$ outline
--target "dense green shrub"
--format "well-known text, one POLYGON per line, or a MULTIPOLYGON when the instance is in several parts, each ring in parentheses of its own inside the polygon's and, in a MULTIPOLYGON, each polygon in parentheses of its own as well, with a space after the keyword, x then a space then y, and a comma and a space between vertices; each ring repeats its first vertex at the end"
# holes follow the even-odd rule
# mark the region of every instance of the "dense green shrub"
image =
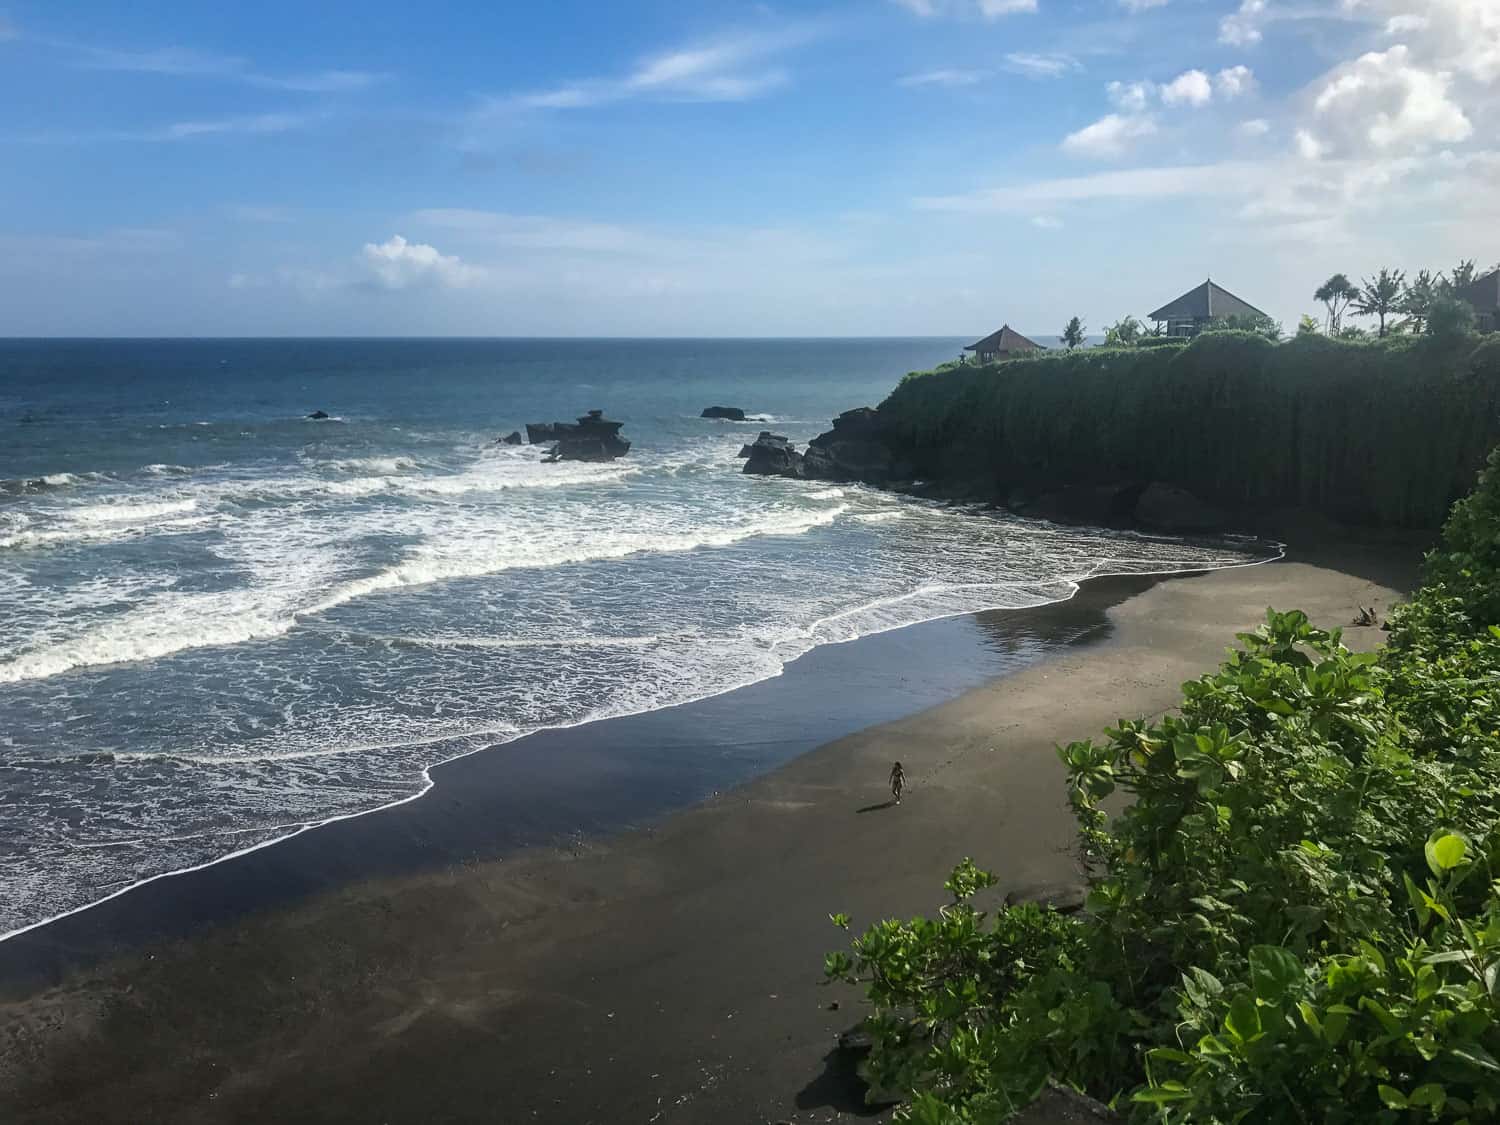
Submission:
POLYGON ((1227 508, 1306 508, 1349 523, 1421 528, 1436 527, 1500 437, 1500 349, 1474 340, 1400 337, 1354 343, 1311 334, 1277 345, 1252 332, 1205 333, 1187 345, 1081 350, 907 376, 879 409, 890 443, 924 480, 986 481, 998 495, 1011 485, 1089 485, 1152 480, 1178 485, 1227 508))
POLYGON ((875 1046, 865 1066, 869 1079, 908 1098, 899 1119, 917 1122, 1002 1122, 1053 1078, 1105 1100, 1138 1123, 1485 1122, 1500 1114, 1500 632, 1500 460, 1500 454, 1472 497, 1455 508, 1421 591, 1393 617, 1388 645, 1377 654, 1353 654, 1298 612, 1273 612, 1216 673, 1186 684, 1178 716, 1122 723, 1102 740, 1060 748, 1090 887, 1088 913, 1077 923, 1031 905, 984 913, 973 902, 993 878, 965 861, 947 885, 955 901, 935 919, 879 923, 826 963, 830 977, 866 984, 875 1046), (1129 801, 1112 821, 1101 804, 1117 794, 1129 801))

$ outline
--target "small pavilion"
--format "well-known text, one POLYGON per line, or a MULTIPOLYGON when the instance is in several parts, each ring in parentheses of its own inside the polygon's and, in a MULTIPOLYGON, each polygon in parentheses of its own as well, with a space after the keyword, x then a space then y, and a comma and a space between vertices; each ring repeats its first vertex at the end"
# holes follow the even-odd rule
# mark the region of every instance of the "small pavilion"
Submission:
POLYGON ((976 353, 976 362, 986 363, 1009 359, 1045 350, 1042 346, 1013 330, 1006 324, 999 330, 969 346, 965 347, 963 351, 976 353))
POLYGON ((1232 317, 1267 317, 1265 313, 1232 294, 1210 279, 1149 315, 1149 319, 1164 327, 1164 335, 1172 337, 1194 337, 1216 322, 1232 317))

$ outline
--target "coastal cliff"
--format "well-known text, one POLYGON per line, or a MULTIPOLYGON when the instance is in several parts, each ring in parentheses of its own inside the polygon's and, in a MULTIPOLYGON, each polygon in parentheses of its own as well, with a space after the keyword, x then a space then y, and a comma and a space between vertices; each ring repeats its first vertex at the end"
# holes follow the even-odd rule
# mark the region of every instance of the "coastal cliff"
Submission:
POLYGON ((1183 344, 1059 353, 986 365, 955 364, 907 376, 877 409, 848 412, 811 444, 794 474, 817 479, 851 480, 1000 503, 1024 514, 1067 520, 1204 530, 1291 508, 1357 527, 1436 529, 1500 438, 1500 338, 1394 338, 1377 342, 1347 342, 1312 336, 1277 344, 1247 332, 1215 332, 1183 344))

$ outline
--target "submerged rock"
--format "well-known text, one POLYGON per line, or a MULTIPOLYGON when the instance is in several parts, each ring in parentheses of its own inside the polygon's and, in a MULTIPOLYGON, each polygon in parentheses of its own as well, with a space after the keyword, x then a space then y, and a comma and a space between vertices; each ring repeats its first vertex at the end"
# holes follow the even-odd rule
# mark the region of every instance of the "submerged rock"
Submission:
POLYGON ((803 455, 798 453, 786 437, 762 431, 755 442, 750 445, 746 463, 742 472, 749 474, 800 478, 803 474, 803 455))
POLYGON ((623 422, 609 420, 604 417, 602 410, 591 410, 574 424, 560 422, 548 424, 528 424, 526 428, 533 444, 551 440, 557 442, 545 459, 548 463, 567 460, 580 461, 611 461, 628 453, 632 443, 618 435, 623 422))
POLYGON ((328 413, 320 409, 319 409, 305 416, 309 419, 314 420, 327 420, 330 416, 328 413))
POLYGON ((746 414, 744 410, 736 407, 710 406, 702 411, 700 417, 704 419, 717 419, 735 421, 746 421, 746 414))

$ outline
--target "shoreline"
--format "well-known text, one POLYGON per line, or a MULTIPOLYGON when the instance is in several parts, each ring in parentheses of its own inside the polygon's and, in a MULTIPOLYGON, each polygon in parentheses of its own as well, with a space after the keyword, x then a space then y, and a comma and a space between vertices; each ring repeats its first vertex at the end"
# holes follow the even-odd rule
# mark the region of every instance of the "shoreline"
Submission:
MULTIPOLYGON (((420 788, 413 794, 373 807, 291 827, 284 833, 204 862, 169 870, 128 882, 94 900, 0 934, 0 987, 14 975, 14 955, 8 945, 99 909, 163 880, 192 876, 243 859, 267 848, 282 847, 309 833, 323 831, 347 821, 379 816, 429 796, 438 785, 433 775, 471 756, 526 749, 536 740, 559 734, 699 706, 718 698, 751 690, 787 674, 819 650, 832 647, 863 644, 887 634, 926 627, 960 618, 1043 613, 1054 607, 1077 602, 1084 590, 1113 582, 1149 584, 1207 572, 1203 569, 1154 572, 1096 572, 1071 581, 1074 590, 1064 599, 1019 607, 974 609, 945 614, 904 625, 892 626, 849 639, 823 642, 782 665, 773 676, 663 707, 592 718, 531 731, 510 741, 488 743, 466 749, 421 770, 420 788)), ((1285 557, 1286 545, 1276 540, 1244 537, 1246 549, 1263 545, 1268 557, 1208 569, 1235 569, 1265 565, 1285 557)), ((577 831, 589 835, 618 831, 630 824, 582 825, 577 831)), ((653 812, 658 818, 692 806, 692 800, 653 812)), ((537 845, 537 840, 512 842, 511 849, 537 845)), ((994 670, 994 675, 1009 674, 1012 668, 994 670)), ((1163 538, 1141 531, 1144 538, 1163 538)), ((730 782, 737 783, 751 779, 742 777, 730 782)))
MULTIPOLYGON (((937 706, 837 738, 660 822, 576 846, 369 879, 236 920, 72 976, 66 984, 3 1001, 0 1098, 28 1120, 467 1120, 482 1116, 549 1121, 838 1120, 861 1109, 830 1038, 859 1020, 857 997, 816 988, 822 953, 841 944, 825 915, 846 910, 860 927, 879 917, 934 909, 948 868, 966 854, 1002 874, 999 890, 1071 877, 1073 830, 1051 744, 1096 734, 1121 715, 1156 713, 1177 701, 1181 681, 1208 670, 1239 630, 1255 626, 1267 604, 1302 607, 1321 625, 1342 625, 1360 603, 1387 608, 1416 572, 1417 551, 1368 548, 1292 551, 1281 562, 1153 582, 1102 610, 1110 635, 1060 650, 937 706), (884 805, 884 770, 899 755, 912 784, 899 811, 884 805)), ((1379 643, 1378 629, 1347 629, 1351 648, 1379 643)))

